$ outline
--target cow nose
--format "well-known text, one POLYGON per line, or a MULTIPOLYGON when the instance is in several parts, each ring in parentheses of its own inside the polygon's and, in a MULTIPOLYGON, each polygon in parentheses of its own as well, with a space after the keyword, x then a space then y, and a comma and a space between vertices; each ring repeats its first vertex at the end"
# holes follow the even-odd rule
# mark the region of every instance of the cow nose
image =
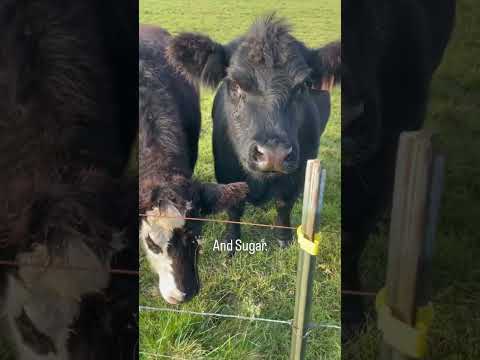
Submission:
POLYGON ((176 297, 170 296, 166 296, 165 299, 169 304, 176 305, 181 303, 184 302, 184 298, 180 299, 176 297))
POLYGON ((186 298, 186 294, 182 291, 178 289, 174 281, 174 277, 165 274, 159 284, 159 290, 161 295, 165 301, 171 304, 179 304, 185 302, 186 298))
POLYGON ((254 144, 252 147, 251 155, 251 159, 256 166, 260 171, 269 172, 285 172, 285 164, 289 159, 293 152, 292 146, 279 145, 273 146, 254 144))
POLYGON ((199 290, 199 285, 192 285, 194 286, 181 290, 183 291, 172 291, 167 294, 165 294, 164 299, 169 303, 174 305, 187 302, 193 298, 194 296, 198 294, 199 290))

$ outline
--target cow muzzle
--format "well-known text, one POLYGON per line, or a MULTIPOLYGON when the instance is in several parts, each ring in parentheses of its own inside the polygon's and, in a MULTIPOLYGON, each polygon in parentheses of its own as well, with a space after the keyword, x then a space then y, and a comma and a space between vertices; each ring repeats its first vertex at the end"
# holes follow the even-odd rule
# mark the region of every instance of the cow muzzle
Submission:
POLYGON ((280 144, 278 145, 261 145, 256 143, 251 146, 249 159, 251 163, 257 171, 272 173, 283 173, 285 174, 290 172, 296 168, 296 162, 297 162, 293 146, 280 144))

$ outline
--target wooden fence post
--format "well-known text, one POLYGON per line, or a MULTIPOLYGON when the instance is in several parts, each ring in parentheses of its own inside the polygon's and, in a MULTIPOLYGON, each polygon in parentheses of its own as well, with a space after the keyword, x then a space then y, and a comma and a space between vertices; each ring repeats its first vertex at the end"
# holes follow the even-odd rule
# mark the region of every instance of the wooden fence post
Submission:
POLYGON ((438 221, 441 198, 444 184, 445 161, 443 156, 436 156, 433 161, 432 173, 429 194, 426 232, 424 245, 419 264, 419 277, 417 289, 417 300, 418 306, 425 306, 429 303, 431 295, 431 265, 438 221))
MULTIPOLYGON (((410 326, 415 326, 417 307, 428 302, 428 292, 421 288, 425 285, 432 254, 432 249, 443 178, 443 159, 438 157, 432 167, 432 153, 431 136, 427 131, 403 132, 400 137, 397 158, 393 202, 389 238, 389 245, 385 303, 391 310, 393 317, 410 326)), ((388 339, 384 335, 380 353, 381 360, 406 360, 412 358, 392 346, 388 339)))
MULTIPOLYGON (((305 355, 306 343, 305 335, 306 327, 310 317, 310 309, 312 293, 313 277, 315 266, 315 257, 302 249, 299 249, 296 288, 296 294, 294 316, 292 327, 292 339, 290 357, 291 360, 299 360, 304 359, 305 355)), ((315 234, 319 231, 320 225, 320 215, 322 207, 326 173, 321 167, 319 160, 309 160, 307 164, 305 180, 302 215, 302 226, 303 232, 306 238, 313 241, 315 234)))

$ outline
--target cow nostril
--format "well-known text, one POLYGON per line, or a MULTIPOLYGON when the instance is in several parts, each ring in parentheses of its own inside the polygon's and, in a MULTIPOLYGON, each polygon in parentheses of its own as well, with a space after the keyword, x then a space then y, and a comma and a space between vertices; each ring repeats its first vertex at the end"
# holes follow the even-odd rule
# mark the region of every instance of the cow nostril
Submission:
POLYGON ((286 159, 287 159, 293 155, 293 148, 291 145, 291 147, 287 149, 286 154, 286 159))
POLYGON ((265 149, 258 145, 254 145, 253 147, 252 154, 252 159, 256 162, 260 162, 264 160, 265 154, 265 149))
POLYGON ((175 297, 171 296, 169 296, 164 299, 169 303, 173 305, 176 305, 183 302, 185 300, 183 299, 179 299, 175 297))
POLYGON ((293 148, 292 146, 286 150, 285 153, 284 161, 289 161, 293 160, 294 156, 293 148))

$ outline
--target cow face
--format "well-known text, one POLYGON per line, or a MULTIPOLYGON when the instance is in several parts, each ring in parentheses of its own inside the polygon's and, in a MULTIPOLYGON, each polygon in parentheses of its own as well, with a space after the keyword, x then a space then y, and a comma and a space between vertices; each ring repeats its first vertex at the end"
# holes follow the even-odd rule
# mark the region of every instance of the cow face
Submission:
POLYGON ((273 16, 269 16, 256 22, 246 35, 225 46, 216 43, 207 37, 196 34, 182 34, 173 39, 167 50, 167 56, 172 64, 192 79, 199 80, 205 84, 214 87, 221 83, 215 102, 227 118, 229 137, 242 166, 251 174, 275 176, 296 171, 300 161, 299 130, 306 117, 313 117, 315 126, 322 131, 329 116, 330 102, 328 91, 339 78, 340 46, 337 42, 318 49, 309 49, 291 35, 288 25, 273 16))
POLYGON ((183 302, 194 296, 199 291, 199 283, 196 265, 198 246, 197 233, 192 231, 186 225, 186 221, 182 218, 186 215, 178 210, 173 203, 164 201, 159 207, 155 207, 146 213, 146 217, 142 221, 140 233, 140 238, 150 264, 159 277, 159 289, 162 296, 168 303, 175 304, 183 302))
POLYGON ((154 192, 156 199, 152 199, 152 203, 158 204, 146 212, 141 224, 140 233, 140 240, 150 264, 159 277, 159 292, 168 303, 177 304, 188 300, 198 293, 200 286, 197 267, 199 244, 199 238, 201 234, 201 222, 185 220, 185 217, 191 217, 202 216, 225 209, 244 199, 247 194, 248 188, 245 183, 235 183, 230 185, 207 184, 191 184, 192 191, 185 201, 185 194, 176 196, 177 201, 166 200, 160 191, 154 192))

